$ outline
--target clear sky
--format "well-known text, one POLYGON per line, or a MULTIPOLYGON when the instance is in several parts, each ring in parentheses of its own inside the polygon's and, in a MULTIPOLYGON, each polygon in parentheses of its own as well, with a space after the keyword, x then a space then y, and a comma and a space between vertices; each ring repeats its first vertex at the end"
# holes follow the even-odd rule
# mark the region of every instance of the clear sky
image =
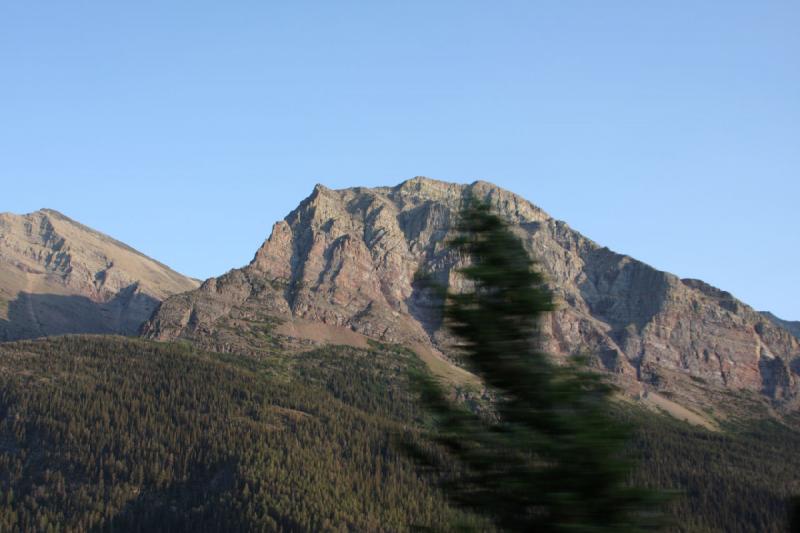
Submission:
POLYGON ((374 1, 352 2, 181 1, 91 2, 77 0, 0 3, 0 211, 23 213, 49 206, 115 237, 189 275, 204 278, 247 263, 276 220, 286 215, 319 182, 331 187, 392 185, 418 174, 459 183, 483 179, 513 190, 602 244, 684 277, 697 277, 724 288, 759 309, 769 309, 788 319, 800 319, 800 209, 800 3, 788 0, 650 1, 374 1))

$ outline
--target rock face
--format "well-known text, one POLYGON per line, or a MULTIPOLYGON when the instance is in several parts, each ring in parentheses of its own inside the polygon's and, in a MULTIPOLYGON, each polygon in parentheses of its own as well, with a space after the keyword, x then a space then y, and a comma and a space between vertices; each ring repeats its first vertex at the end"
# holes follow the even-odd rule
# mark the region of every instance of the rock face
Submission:
POLYGON ((763 312, 762 310, 761 314, 768 319, 777 325, 791 332, 796 337, 800 338, 800 321, 789 321, 781 319, 770 312, 763 312))
POLYGON ((762 394, 776 403, 791 404, 798 396, 800 343, 793 335, 727 293, 696 280, 684 280, 598 245, 520 197, 483 181, 464 186, 415 177, 395 187, 333 190, 320 186, 282 221, 276 223, 271 234, 248 266, 205 281, 198 290, 168 298, 143 329, 150 338, 202 340, 216 349, 235 349, 236 325, 272 317, 288 321, 300 319, 346 328, 381 341, 432 346, 448 353, 449 339, 436 314, 432 295, 419 280, 420 273, 459 290, 459 259, 447 247, 457 213, 468 194, 486 200, 508 221, 538 261, 560 304, 544 325, 547 350, 558 355, 591 354, 595 363, 633 391, 658 390, 701 406, 708 390, 744 389, 762 394))
POLYGON ((69 333, 102 333, 135 334, 143 322, 148 319, 161 300, 171 295, 196 288, 198 283, 143 255, 118 241, 84 226, 55 211, 44 209, 27 215, 0 214, 0 341, 30 338, 69 333))

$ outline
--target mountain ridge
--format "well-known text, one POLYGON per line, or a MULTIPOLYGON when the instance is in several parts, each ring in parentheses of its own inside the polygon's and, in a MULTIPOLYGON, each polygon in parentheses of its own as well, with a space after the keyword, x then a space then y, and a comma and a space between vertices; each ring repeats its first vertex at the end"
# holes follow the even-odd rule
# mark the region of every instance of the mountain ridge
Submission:
MULTIPOLYGON (((73 225, 78 227, 87 232, 107 240, 117 246, 158 265, 183 277, 196 281, 198 285, 202 280, 179 273, 161 261, 144 253, 130 245, 96 229, 86 225, 74 219, 55 209, 44 207, 33 212, 18 216, 24 216, 33 215, 37 213, 43 213, 60 218, 73 225)), ((14 214, 6 212, 1 214, 14 214)))
MULTIPOLYGON (((537 260, 560 306, 543 324, 546 350, 559 356, 592 353, 594 365, 606 371, 632 395, 646 396, 649 391, 667 394, 699 409, 709 402, 723 403, 724 391, 744 389, 758 393, 774 405, 796 406, 798 394, 797 361, 800 356, 799 340, 743 303, 703 282, 680 278, 597 244, 520 196, 481 180, 465 185, 416 177, 392 187, 329 189, 321 184, 274 228, 248 265, 204 282, 198 290, 166 299, 142 329, 147 337, 166 340, 184 337, 224 351, 257 351, 256 344, 244 342, 236 329, 267 319, 282 323, 303 320, 351 330, 382 342, 423 345, 436 352, 454 355, 451 338, 436 313, 437 298, 419 279, 425 276, 456 291, 465 288, 457 270, 464 263, 448 249, 458 211, 468 195, 487 201, 509 224, 537 260)), ((272 338, 281 338, 281 327, 272 325, 272 338)), ((302 328, 294 328, 294 335, 302 337, 302 328)))
POLYGON ((768 311, 761 311, 760 314, 764 316, 770 320, 777 325, 787 330, 800 339, 800 321, 792 321, 783 319, 778 317, 772 313, 768 311))
POLYGON ((140 326, 150 315, 160 301, 175 293, 196 288, 200 283, 175 271, 124 243, 80 223, 54 209, 44 208, 27 214, 0 213, 0 340, 13 340, 69 333, 101 333, 136 334, 140 326))

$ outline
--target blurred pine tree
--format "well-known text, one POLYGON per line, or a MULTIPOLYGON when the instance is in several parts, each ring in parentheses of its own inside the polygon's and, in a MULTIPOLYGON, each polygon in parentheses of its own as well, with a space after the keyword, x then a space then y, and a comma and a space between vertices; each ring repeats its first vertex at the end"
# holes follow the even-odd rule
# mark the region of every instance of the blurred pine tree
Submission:
POLYGON ((629 436, 627 429, 611 417, 610 387, 580 359, 557 365, 537 347, 540 339, 539 324, 543 315, 553 309, 552 298, 522 242, 513 234, 505 222, 490 211, 489 205, 469 200, 460 215, 459 236, 452 244, 469 265, 459 271, 474 289, 459 294, 447 293, 443 312, 452 332, 458 337, 466 365, 496 394, 496 418, 491 421, 449 401, 443 387, 427 373, 415 375, 423 402, 435 422, 429 436, 459 467, 455 475, 430 447, 410 446, 411 453, 426 466, 441 470, 447 495, 456 503, 486 517, 503 530, 568 532, 637 531, 658 525, 660 495, 629 485, 631 465, 623 456, 629 436))

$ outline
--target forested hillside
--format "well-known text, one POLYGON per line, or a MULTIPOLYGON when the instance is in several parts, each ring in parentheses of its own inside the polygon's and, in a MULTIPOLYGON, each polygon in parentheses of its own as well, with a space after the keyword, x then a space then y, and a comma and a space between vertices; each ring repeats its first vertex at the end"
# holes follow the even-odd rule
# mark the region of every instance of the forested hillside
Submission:
MULTIPOLYGON (((375 344, 368 350, 337 346, 263 360, 204 352, 190 346, 111 337, 66 337, 0 345, 0 530, 170 530, 397 531, 420 525, 438 528, 459 515, 400 452, 392 435, 419 422, 420 415, 408 390, 407 369, 420 364, 409 351, 375 344)), ((737 422, 733 432, 711 433, 661 416, 628 410, 623 415, 638 427, 632 454, 642 459, 636 482, 685 491, 670 506, 675 528, 684 531, 785 531, 785 496, 800 491, 800 432, 778 422, 737 422)))
POLYGON ((636 411, 623 414, 634 425, 636 436, 634 443, 639 466, 633 480, 640 485, 674 490, 676 495, 667 508, 672 530, 691 532, 788 532, 787 499, 800 492, 800 421, 796 417, 783 423, 771 419, 730 422, 719 432, 713 432, 663 416, 655 417, 636 411))
POLYGON ((404 385, 406 367, 415 362, 403 352, 333 348, 270 364, 198 352, 188 347, 117 338, 77 337, 0 346, 0 530, 86 530, 113 526, 117 530, 217 531, 221 530, 394 531, 415 524, 437 526, 452 516, 444 501, 390 443, 392 433, 415 415, 404 385))

